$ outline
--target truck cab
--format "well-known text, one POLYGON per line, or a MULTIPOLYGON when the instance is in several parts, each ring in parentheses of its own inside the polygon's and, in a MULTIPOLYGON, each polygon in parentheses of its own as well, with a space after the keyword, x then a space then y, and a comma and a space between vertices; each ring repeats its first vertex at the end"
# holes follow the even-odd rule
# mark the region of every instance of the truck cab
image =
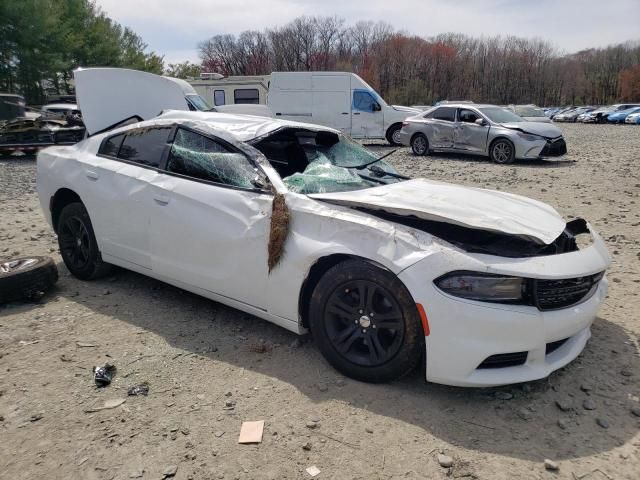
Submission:
POLYGON ((323 125, 336 129, 353 138, 362 139, 385 139, 392 144, 399 144, 398 134, 405 118, 420 113, 418 109, 387 104, 377 92, 356 74, 345 72, 272 72, 270 82, 267 103, 276 118, 280 118, 323 125))

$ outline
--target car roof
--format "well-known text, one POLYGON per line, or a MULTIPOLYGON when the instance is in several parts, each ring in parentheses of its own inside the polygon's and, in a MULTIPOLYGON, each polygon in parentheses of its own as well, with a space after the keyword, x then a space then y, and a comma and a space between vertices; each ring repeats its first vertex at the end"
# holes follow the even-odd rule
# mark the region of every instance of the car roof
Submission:
POLYGON ((464 103, 448 103, 446 104, 439 105, 435 108, 447 107, 462 108, 485 108, 489 107, 502 108, 508 108, 497 105, 491 104, 464 103))
POLYGON ((184 111, 178 110, 171 110, 163 113, 154 119, 142 123, 147 124, 151 123, 155 120, 164 120, 168 119, 177 121, 196 122, 200 122, 205 123, 213 129, 224 131, 240 141, 246 142, 263 136, 285 127, 306 129, 316 131, 329 131, 339 134, 339 131, 326 127, 317 125, 250 115, 231 114, 216 112, 184 111))
POLYGON ((42 109, 58 109, 73 110, 77 110, 78 108, 77 104, 67 103, 54 103, 50 104, 42 105, 42 109))

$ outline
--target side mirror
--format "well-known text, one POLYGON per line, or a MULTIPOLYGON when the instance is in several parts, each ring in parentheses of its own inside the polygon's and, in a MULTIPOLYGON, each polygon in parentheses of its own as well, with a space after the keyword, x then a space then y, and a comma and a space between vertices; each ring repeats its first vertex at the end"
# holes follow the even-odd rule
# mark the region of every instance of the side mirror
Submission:
POLYGON ((474 123, 480 126, 485 126, 487 124, 486 120, 482 118, 477 118, 474 123))
POLYGON ((264 177, 257 173, 256 175, 251 182, 254 187, 258 189, 262 190, 266 189, 269 182, 268 178, 264 177))
POLYGON ((381 111, 381 107, 377 102, 372 104, 372 112, 381 111))

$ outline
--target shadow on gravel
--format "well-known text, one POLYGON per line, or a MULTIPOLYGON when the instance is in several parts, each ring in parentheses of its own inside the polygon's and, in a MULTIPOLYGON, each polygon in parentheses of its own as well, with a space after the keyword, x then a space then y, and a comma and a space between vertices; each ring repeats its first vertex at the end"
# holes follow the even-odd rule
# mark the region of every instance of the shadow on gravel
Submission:
MULTIPOLYGON (((298 347, 297 336, 265 321, 135 273, 119 270, 110 278, 86 284, 66 275, 66 267, 59 265, 60 271, 65 273, 58 285, 57 294, 79 303, 100 314, 109 316, 161 336, 173 347, 221 362, 272 377, 292 385, 314 403, 337 400, 357 409, 362 409, 416 426, 442 440, 464 448, 539 462, 546 458, 557 460, 580 457, 609 451, 622 445, 636 435, 640 429, 640 419, 631 415, 632 395, 637 395, 640 388, 640 359, 634 342, 622 327, 599 317, 593 327, 593 336, 583 354, 571 364, 545 380, 507 387, 487 389, 465 389, 425 383, 419 371, 391 384, 374 385, 357 382, 341 376, 326 363, 307 336, 298 347), (258 353, 254 345, 268 345, 266 353, 258 353), (592 400, 592 410, 584 409, 583 401, 592 400), (110 295, 101 294, 107 288, 110 295)), ((135 337, 127 348, 138 347, 135 337)), ((109 325, 100 325, 101 331, 109 331, 109 325)), ((165 357, 162 362, 171 362, 173 358, 165 357)), ((233 388, 230 383, 219 388, 233 388)))

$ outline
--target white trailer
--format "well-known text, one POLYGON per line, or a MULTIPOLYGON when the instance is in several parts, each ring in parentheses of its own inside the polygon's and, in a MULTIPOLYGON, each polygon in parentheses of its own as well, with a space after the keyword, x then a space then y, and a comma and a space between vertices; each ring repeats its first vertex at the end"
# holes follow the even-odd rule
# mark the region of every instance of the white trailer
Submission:
POLYGON ((266 104, 269 85, 269 75, 259 76, 237 76, 223 77, 217 74, 202 74, 200 79, 189 79, 188 81, 199 95, 205 99, 212 106, 217 107, 225 105, 246 104, 266 104))
POLYGON ((399 144, 397 136, 405 118, 420 113, 418 109, 387 104, 376 91, 357 75, 349 72, 272 72, 268 91, 267 104, 276 118, 286 119, 328 126, 336 129, 351 137, 361 139, 385 139, 393 144, 399 144))

